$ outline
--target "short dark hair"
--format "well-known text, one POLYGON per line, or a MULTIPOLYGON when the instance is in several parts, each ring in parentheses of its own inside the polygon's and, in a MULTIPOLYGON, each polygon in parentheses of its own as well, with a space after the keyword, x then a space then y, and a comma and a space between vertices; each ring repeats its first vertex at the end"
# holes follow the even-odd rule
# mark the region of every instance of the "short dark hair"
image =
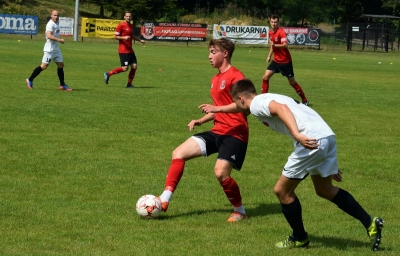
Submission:
POLYGON ((270 19, 278 19, 278 22, 280 18, 279 15, 275 14, 272 14, 270 17, 270 19))
POLYGON ((252 94, 257 94, 257 92, 253 83, 250 79, 243 79, 234 83, 230 91, 230 96, 231 94, 232 99, 236 99, 238 96, 238 94, 243 94, 243 95, 248 97, 249 96, 252 94))
POLYGON ((209 48, 212 47, 217 47, 224 51, 224 50, 228 51, 229 60, 230 58, 231 60, 234 51, 235 49, 235 45, 230 39, 224 38, 220 38, 218 39, 211 39, 209 44, 209 48))

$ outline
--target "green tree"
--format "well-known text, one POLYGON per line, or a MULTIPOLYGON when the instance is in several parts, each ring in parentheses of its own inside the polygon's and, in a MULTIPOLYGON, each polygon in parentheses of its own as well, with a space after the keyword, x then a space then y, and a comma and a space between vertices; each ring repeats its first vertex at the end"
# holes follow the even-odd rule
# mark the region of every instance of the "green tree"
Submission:
POLYGON ((383 9, 389 11, 391 15, 399 16, 400 14, 400 0, 382 0, 383 4, 383 9))

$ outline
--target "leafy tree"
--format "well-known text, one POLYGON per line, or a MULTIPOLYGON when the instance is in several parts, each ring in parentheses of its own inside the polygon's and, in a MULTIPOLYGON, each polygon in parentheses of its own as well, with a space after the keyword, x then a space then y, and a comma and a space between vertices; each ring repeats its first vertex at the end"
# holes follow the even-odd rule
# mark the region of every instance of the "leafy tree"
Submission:
POLYGON ((399 16, 400 14, 400 0, 382 0, 383 4, 383 6, 384 10, 388 10, 389 11, 391 15, 399 16))

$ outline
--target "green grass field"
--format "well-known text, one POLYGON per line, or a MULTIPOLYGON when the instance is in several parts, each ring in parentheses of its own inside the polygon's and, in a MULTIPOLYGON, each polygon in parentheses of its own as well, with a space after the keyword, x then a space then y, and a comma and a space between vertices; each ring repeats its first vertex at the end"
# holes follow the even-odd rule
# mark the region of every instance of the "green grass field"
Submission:
MULTIPOLYGON (((249 219, 240 223, 230 224, 225 221, 232 209, 213 173, 215 156, 191 160, 187 163, 184 175, 167 212, 156 220, 139 219, 135 210, 136 200, 143 194, 161 194, 172 150, 195 132, 208 130, 212 124, 206 124, 189 132, 186 124, 202 115, 197 107, 202 103, 212 103, 209 93, 210 79, 217 71, 209 66, 207 43, 193 43, 160 44, 148 42, 145 47, 138 44, 134 45, 139 67, 134 82, 136 89, 125 89, 127 73, 112 76, 109 85, 104 84, 102 74, 120 65, 115 40, 88 40, 82 43, 69 40, 61 47, 64 56, 66 82, 73 92, 60 91, 54 63, 34 80, 34 90, 28 90, 24 81, 41 62, 44 39, 40 37, 16 36, 0 36, 0 251, 0 255, 372 255, 367 235, 361 224, 345 214, 334 205, 316 196, 309 178, 303 181, 296 192, 302 203, 305 226, 311 240, 309 249, 284 251, 273 248, 275 243, 291 233, 272 189, 293 146, 290 140, 267 129, 250 116, 250 139, 247 157, 241 172, 232 172, 239 184, 249 219)), ((384 217, 385 223, 381 255, 398 255, 400 250, 398 239, 400 206, 398 176, 400 144, 399 117, 400 102, 399 85, 400 56, 398 52, 382 53, 292 49, 296 79, 303 88, 313 108, 319 112, 337 134, 339 165, 344 173, 344 180, 339 186, 351 192, 370 214, 384 217)), ((237 46, 232 63, 259 86, 266 66, 265 59, 267 52, 266 48, 237 46)), ((275 75, 271 80, 270 91, 298 98, 283 76, 275 75)))

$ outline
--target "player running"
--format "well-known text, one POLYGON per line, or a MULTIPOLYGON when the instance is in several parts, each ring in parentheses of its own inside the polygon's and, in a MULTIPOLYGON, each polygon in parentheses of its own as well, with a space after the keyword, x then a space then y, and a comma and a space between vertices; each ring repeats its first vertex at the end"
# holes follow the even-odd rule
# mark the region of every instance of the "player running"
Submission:
POLYGON ((274 55, 273 60, 267 68, 263 77, 261 93, 267 93, 269 89, 269 81, 272 76, 276 73, 280 73, 288 78, 289 84, 294 88, 296 92, 301 98, 303 104, 308 105, 309 103, 302 89, 299 84, 295 81, 291 55, 288 49, 287 39, 285 31, 279 27, 279 15, 271 15, 270 20, 271 30, 269 30, 269 36, 271 47, 268 56, 266 60, 268 64, 271 59, 272 54, 274 55))
POLYGON ((137 59, 132 47, 132 39, 139 41, 143 44, 146 42, 134 35, 134 27, 131 23, 132 15, 130 11, 126 11, 124 15, 124 21, 119 24, 116 29, 114 37, 115 39, 119 40, 119 46, 118 51, 120 58, 121 67, 116 68, 108 72, 104 72, 104 81, 107 85, 111 76, 128 70, 130 65, 131 69, 128 75, 128 80, 126 88, 134 88, 134 85, 132 84, 137 68, 137 59))
POLYGON ((61 51, 59 47, 59 43, 64 44, 64 39, 60 39, 60 29, 58 24, 59 20, 59 11, 53 10, 51 13, 51 18, 46 25, 46 29, 45 33, 46 37, 46 42, 44 48, 44 53, 41 65, 35 68, 30 77, 26 79, 27 86, 31 91, 33 88, 33 81, 41 72, 47 68, 52 60, 56 63, 57 67, 57 74, 60 82, 59 89, 67 91, 72 91, 64 81, 64 66, 63 57, 61 51))

